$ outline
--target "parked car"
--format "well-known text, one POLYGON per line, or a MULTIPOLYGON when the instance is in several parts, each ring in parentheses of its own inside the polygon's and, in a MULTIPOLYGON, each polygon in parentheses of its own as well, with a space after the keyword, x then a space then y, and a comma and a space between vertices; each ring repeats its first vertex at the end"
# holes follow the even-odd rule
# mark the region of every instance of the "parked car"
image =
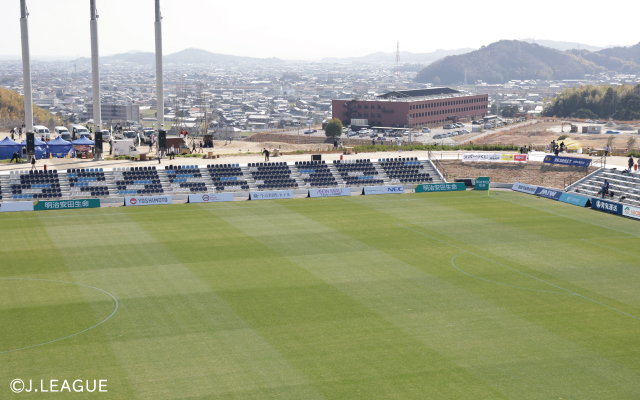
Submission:
POLYGON ((447 124, 442 128, 447 129, 454 129, 454 125, 452 124, 447 124))
POLYGON ((74 124, 69 126, 69 130, 71 133, 74 140, 78 139, 82 136, 84 135, 90 137, 88 129, 84 126, 78 124, 74 124))
POLYGON ((426 127, 423 127, 422 129, 422 133, 429 133, 431 132, 430 128, 426 127))
POLYGON ((36 138, 42 141, 49 141, 51 138, 49 129, 47 127, 39 125, 36 125, 33 127, 35 139, 36 138))

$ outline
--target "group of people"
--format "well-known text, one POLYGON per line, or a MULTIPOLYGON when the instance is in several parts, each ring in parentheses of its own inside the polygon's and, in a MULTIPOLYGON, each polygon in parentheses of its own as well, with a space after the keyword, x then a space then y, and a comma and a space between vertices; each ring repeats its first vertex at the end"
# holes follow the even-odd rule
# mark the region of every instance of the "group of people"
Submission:
POLYGON ((25 132, 25 124, 23 123, 22 127, 19 128, 15 127, 10 131, 11 135, 11 140, 15 140, 15 136, 18 135, 19 141, 20 139, 21 141, 23 132, 25 132))
POLYGON ((531 151, 532 147, 530 146, 524 145, 526 146, 521 146, 519 149, 519 153, 522 154, 527 154, 531 151))
POLYGON ((555 140, 554 140, 550 143, 549 148, 553 154, 554 153, 557 156, 561 153, 566 151, 567 149, 565 146, 564 142, 560 142, 560 144, 557 144, 555 140))

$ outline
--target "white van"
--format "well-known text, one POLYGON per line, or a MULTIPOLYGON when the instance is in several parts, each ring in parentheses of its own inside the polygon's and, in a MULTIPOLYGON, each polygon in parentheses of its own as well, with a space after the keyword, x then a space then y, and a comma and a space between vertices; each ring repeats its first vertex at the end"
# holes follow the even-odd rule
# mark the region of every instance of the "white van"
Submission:
POLYGON ((33 128, 35 137, 42 141, 48 141, 51 139, 50 132, 47 127, 39 125, 35 125, 33 128))
POLYGON ((71 141, 72 139, 71 135, 66 127, 61 126, 57 126, 55 127, 54 128, 54 134, 66 141, 71 141))
POLYGON ((74 124, 69 127, 69 131, 70 131, 74 140, 79 139, 82 135, 86 135, 87 137, 91 137, 90 136, 89 132, 86 127, 82 126, 83 125, 74 124))

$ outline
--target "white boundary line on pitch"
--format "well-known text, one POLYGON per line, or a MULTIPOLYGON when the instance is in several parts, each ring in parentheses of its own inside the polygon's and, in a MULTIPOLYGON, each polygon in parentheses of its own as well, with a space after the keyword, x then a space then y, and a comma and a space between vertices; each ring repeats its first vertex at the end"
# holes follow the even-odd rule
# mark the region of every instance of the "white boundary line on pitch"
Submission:
POLYGON ((76 285, 85 287, 97 290, 102 292, 106 294, 112 298, 115 302, 115 307, 111 314, 107 317, 101 321, 94 325, 79 332, 57 339, 38 344, 33 345, 11 350, 1 351, 0 350, 0 354, 3 354, 17 351, 24 350, 49 344, 67 339, 86 332, 97 327, 105 322, 111 318, 117 311, 119 307, 119 303, 116 297, 110 293, 102 289, 98 288, 88 285, 79 283, 53 280, 41 279, 19 278, 0 278, 0 280, 15 280, 38 281, 60 283, 76 285))
MULTIPOLYGON (((609 229, 637 237, 640 237, 640 235, 623 231, 618 229, 598 224, 588 221, 560 214, 554 212, 541 209, 526 204, 522 204, 501 198, 499 200, 505 201, 514 204, 535 209, 540 211, 550 213, 562 217, 575 220, 581 222, 587 223, 596 226, 607 229, 609 229)), ((493 199, 497 199, 499 197, 489 197, 493 199)), ((567 203, 562 203, 565 204, 567 203)))
MULTIPOLYGON (((154 214, 201 211, 204 205, 209 204, 214 205, 214 203, 180 203, 183 204, 194 204, 199 206, 199 208, 178 210, 160 211, 140 211, 133 213, 107 213, 91 214, 91 216, 95 217, 123 215, 154 214)), ((56 216, 47 216, 23 218, 0 218, 0 222, 5 221, 16 221, 42 219, 67 218, 85 217, 90 214, 77 214, 56 216)), ((391 198, 388 200, 374 200, 358 202, 349 201, 349 203, 357 204, 378 203, 385 203, 391 201, 405 201, 428 200, 424 198, 407 198, 403 199, 391 198)), ((286 207, 320 206, 334 206, 334 203, 313 203, 315 204, 293 205, 286 205, 286 207)), ((219 202, 215 205, 219 209, 240 209, 238 208, 220 206, 225 203, 234 203, 232 202, 219 202)), ((283 205, 277 206, 261 205, 256 208, 281 208, 283 205)), ((453 197, 441 197, 438 199, 465 198, 469 198, 465 196, 457 196, 453 197)), ((96 209, 102 209, 115 208, 117 207, 102 207, 96 209)), ((474 196, 470 198, 482 198, 485 196, 474 196)), ((238 201, 238 203, 244 203, 244 201, 238 201)), ((97 210, 95 209, 85 209, 88 210, 97 210)))
MULTIPOLYGON (((549 282, 542 279, 510 267, 487 258, 462 248, 416 230, 410 228, 400 224, 397 225, 409 230, 458 249, 462 251, 476 256, 483 259, 524 275, 565 291, 570 295, 574 295, 620 313, 626 315, 635 319, 640 320, 640 317, 635 316, 587 297, 549 282)), ((536 289, 528 289, 532 291, 536 289)), ((554 294, 558 292, 550 292, 554 294)), ((525 287, 520 289, 526 289, 525 287)))
MULTIPOLYGON (((629 255, 640 258, 640 255, 638 255, 630 253, 620 250, 606 246, 593 242, 589 241, 592 240, 596 240, 594 239, 580 239, 583 241, 602 247, 612 250, 629 255)), ((633 237, 628 237, 631 238, 635 238, 633 237)))

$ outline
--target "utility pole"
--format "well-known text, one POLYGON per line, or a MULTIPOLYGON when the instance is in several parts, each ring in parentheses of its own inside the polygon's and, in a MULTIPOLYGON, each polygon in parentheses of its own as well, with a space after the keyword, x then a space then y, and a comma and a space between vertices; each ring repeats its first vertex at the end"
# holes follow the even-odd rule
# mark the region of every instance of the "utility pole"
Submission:
POLYGON ((412 119, 411 114, 408 114, 407 116, 408 120, 409 130, 409 143, 413 142, 412 141, 412 119))
POLYGON ((33 133, 33 111, 32 88, 31 78, 30 55, 28 25, 28 13, 26 5, 26 0, 20 0, 21 12, 21 16, 20 20, 22 52, 23 74, 23 82, 25 117, 25 126, 26 132, 33 133))
POLYGON ((101 110, 100 87, 99 64, 98 30, 98 20, 99 16, 96 9, 96 0, 90 0, 90 17, 91 15, 90 23, 91 45, 92 71, 93 112, 94 124, 94 132, 101 131, 101 110))
POLYGON ((164 102, 163 79, 163 63, 162 40, 162 18, 160 8, 160 0, 155 0, 155 21, 154 25, 155 29, 156 75, 157 112, 157 120, 158 130, 164 130, 164 102))

